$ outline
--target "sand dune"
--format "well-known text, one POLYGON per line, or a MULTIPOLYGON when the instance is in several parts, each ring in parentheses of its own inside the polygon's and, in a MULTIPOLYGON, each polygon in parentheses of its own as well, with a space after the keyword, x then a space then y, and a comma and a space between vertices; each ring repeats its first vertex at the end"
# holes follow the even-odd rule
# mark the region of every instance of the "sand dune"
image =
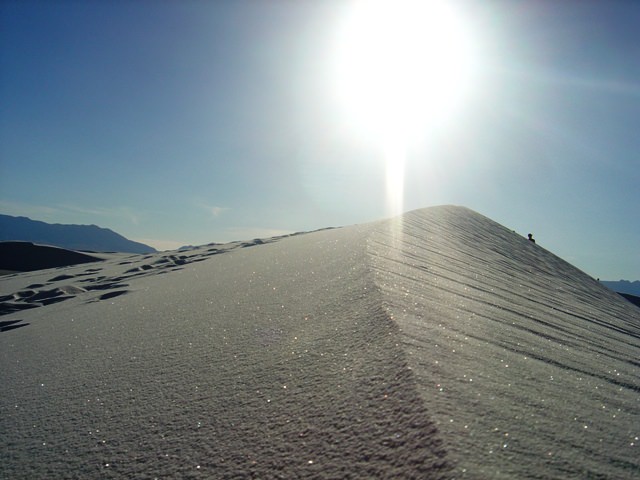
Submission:
POLYGON ((99 261, 102 259, 100 258, 83 253, 45 245, 38 245, 28 242, 15 242, 0 242, 0 269, 9 272, 21 272, 68 266, 99 261))
POLYGON ((439 207, 412 212, 396 219, 305 234, 196 248, 187 252, 115 256, 103 262, 6 276, 0 284, 0 382, 0 417, 0 478, 634 478, 640 469, 638 446, 640 431, 640 310, 548 251, 473 211, 457 207, 439 207))

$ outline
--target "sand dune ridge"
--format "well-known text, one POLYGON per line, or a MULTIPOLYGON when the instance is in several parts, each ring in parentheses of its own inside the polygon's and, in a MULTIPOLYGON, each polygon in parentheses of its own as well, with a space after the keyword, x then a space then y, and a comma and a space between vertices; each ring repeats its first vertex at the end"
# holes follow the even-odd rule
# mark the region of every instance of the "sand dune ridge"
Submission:
POLYGON ((458 207, 440 207, 411 212, 395 219, 310 233, 222 245, 207 245, 182 253, 116 256, 99 264, 7 276, 0 286, 3 303, 31 307, 4 312, 0 342, 0 380, 6 387, 0 396, 0 441, 7 460, 0 466, 1 478, 587 478, 632 478, 637 470, 640 317, 634 307, 555 255, 477 213, 458 207), (28 302, 42 293, 60 301, 28 302))

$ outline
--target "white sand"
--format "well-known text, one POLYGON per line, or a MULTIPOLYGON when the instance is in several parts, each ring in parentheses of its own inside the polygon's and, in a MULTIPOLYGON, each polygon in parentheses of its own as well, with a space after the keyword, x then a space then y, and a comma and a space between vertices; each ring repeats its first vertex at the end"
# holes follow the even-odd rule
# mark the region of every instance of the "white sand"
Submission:
POLYGON ((192 251, 137 256, 117 255, 104 262, 3 277, 0 283, 3 311, 14 311, 0 317, 0 447, 3 454, 0 478, 634 478, 640 470, 637 438, 640 434, 640 310, 539 246, 465 208, 440 207, 413 212, 394 220, 254 242, 204 246, 192 251))

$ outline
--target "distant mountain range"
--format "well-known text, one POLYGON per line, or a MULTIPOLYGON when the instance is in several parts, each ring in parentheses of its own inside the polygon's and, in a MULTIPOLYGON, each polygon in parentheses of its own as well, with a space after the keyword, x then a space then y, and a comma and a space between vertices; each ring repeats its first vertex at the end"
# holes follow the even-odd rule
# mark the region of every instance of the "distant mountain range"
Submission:
POLYGON ((95 225, 78 225, 50 224, 40 221, 32 220, 25 217, 16 217, 0 214, 0 241, 25 241, 37 244, 54 246, 72 250, 99 252, 111 252, 134 253, 142 254, 156 252, 153 247, 138 242, 132 241, 109 229, 99 227, 95 225))
POLYGON ((618 281, 600 281, 603 285, 612 290, 619 293, 623 293, 638 296, 640 296, 640 281, 633 281, 622 280, 618 281))

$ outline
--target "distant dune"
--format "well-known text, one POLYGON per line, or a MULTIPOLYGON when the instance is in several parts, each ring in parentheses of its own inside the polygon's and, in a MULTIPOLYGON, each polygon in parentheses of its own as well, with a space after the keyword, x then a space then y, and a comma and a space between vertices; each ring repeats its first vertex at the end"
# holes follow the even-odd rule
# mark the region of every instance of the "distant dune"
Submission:
POLYGON ((316 232, 144 255, 116 255, 98 264, 15 274, 0 281, 0 450, 0 478, 112 478, 517 479, 635 479, 639 470, 640 310, 575 267, 497 223, 466 208, 449 206, 418 210, 390 220, 316 232))
POLYGON ((38 245, 28 242, 0 242, 0 270, 23 272, 94 262, 102 261, 102 259, 82 253, 55 247, 38 245))
POLYGON ((147 245, 129 240, 121 235, 111 230, 92 225, 75 225, 53 224, 37 221, 24 217, 15 217, 7 215, 0 215, 0 241, 24 241, 38 244, 55 246, 71 250, 76 250, 96 252, 150 253, 155 253, 155 249, 147 245))

